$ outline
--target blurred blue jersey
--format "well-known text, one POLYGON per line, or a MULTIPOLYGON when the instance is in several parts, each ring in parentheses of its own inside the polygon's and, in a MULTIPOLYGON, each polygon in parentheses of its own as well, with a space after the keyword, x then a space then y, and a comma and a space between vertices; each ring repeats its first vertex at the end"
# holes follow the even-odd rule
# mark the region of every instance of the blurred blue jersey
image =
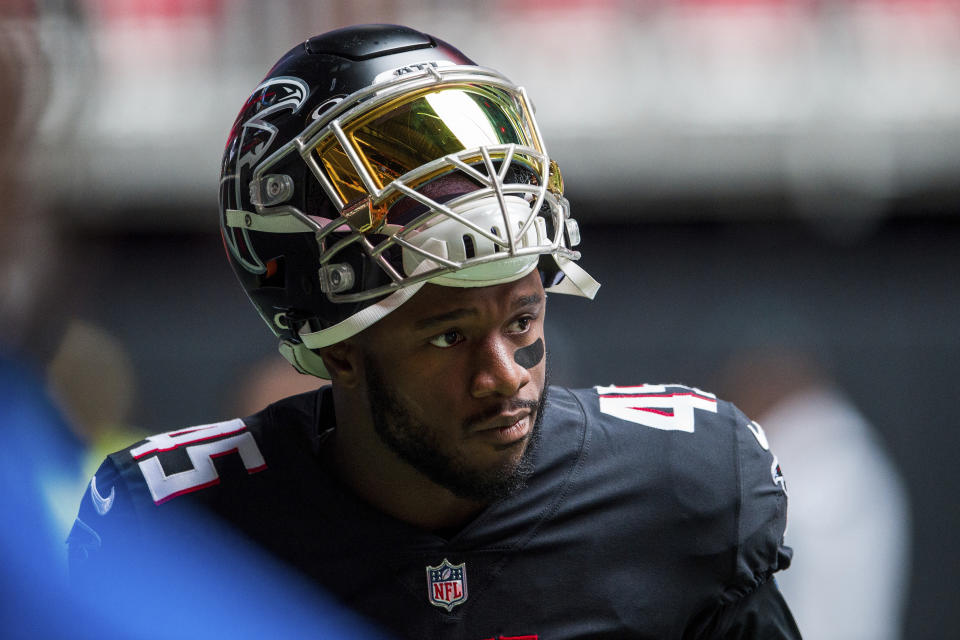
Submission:
POLYGON ((238 536, 191 518, 170 522, 174 528, 203 527, 208 541, 185 549, 170 536, 166 542, 176 545, 167 553, 150 555, 145 545, 136 562, 74 588, 68 583, 66 567, 67 544, 56 528, 43 488, 51 477, 80 471, 84 450, 46 394, 39 379, 28 367, 8 359, 0 359, 0 417, 4 446, 0 448, 0 496, 4 517, 0 533, 0 549, 4 565, 0 580, 0 607, 3 638, 219 638, 227 632, 234 638, 303 637, 305 631, 316 637, 383 637, 323 593, 267 559, 238 536))

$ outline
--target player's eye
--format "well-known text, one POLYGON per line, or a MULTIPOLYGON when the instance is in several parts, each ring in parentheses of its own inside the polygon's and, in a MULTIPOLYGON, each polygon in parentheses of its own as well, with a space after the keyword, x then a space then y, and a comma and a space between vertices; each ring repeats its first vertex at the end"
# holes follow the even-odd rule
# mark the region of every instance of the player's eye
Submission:
POLYGON ((451 330, 433 337, 429 341, 430 344, 440 348, 448 348, 453 346, 464 340, 464 336, 459 331, 451 330))
POLYGON ((508 325, 508 331, 514 333, 523 333, 527 331, 533 319, 528 316, 524 316, 515 320, 508 325))

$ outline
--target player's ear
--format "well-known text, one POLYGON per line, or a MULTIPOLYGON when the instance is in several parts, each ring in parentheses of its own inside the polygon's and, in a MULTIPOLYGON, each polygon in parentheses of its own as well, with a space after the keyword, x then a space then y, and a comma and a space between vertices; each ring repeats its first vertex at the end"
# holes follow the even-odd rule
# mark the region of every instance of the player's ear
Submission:
POLYGON ((320 349, 319 353, 331 377, 332 382, 342 389, 356 386, 362 376, 361 359, 361 352, 352 341, 346 340, 324 348, 320 349))

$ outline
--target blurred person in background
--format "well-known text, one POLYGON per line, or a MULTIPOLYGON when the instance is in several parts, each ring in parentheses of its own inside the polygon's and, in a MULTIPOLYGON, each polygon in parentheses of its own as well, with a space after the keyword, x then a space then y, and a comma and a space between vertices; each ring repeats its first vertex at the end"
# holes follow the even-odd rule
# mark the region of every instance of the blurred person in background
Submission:
POLYGON ((796 348, 773 347, 740 353, 726 365, 723 385, 728 396, 763 425, 789 479, 790 515, 786 540, 796 552, 797 564, 777 580, 807 637, 825 640, 893 640, 900 637, 909 575, 910 519, 909 501, 903 481, 874 429, 809 352, 796 348))
POLYGON ((36 205, 24 171, 36 122, 43 108, 47 70, 42 60, 36 29, 37 13, 32 2, 11 2, 0 7, 0 121, 6 139, 0 151, 0 369, 0 433, 5 441, 0 450, 0 478, 4 519, 0 532, 0 553, 5 561, 0 582, 0 603, 4 637, 66 637, 76 623, 90 622, 80 606, 75 606, 67 594, 64 534, 53 508, 66 487, 73 487, 81 474, 83 448, 46 392, 42 371, 57 342, 64 317, 62 313, 43 313, 59 292, 56 274, 61 252, 49 213, 36 205), (49 615, 53 606, 59 615, 49 615))
POLYGON ((244 540, 187 515, 174 526, 203 527, 212 539, 164 559, 140 558, 123 576, 87 583, 88 590, 70 589, 67 581, 65 531, 58 519, 61 503, 82 477, 86 448, 51 398, 42 374, 51 357, 54 386, 62 393, 78 393, 78 375, 90 396, 69 398, 75 416, 102 431, 105 417, 112 424, 124 414, 125 402, 108 394, 123 387, 124 381, 110 378, 111 373, 124 378, 130 373, 119 354, 92 353, 87 346, 109 346, 94 329, 75 324, 65 332, 69 314, 63 274, 65 243, 61 243, 52 213, 37 206, 23 170, 36 123, 43 110, 47 70, 37 37, 38 7, 32 2, 3 2, 0 9, 0 121, 7 136, 0 152, 0 345, 0 478, 3 525, 0 529, 0 556, 5 561, 0 576, 0 615, 3 638, 111 638, 214 637, 225 632, 238 638, 298 637, 304 628, 338 637, 383 637, 317 591, 252 551, 244 540), (151 592, 151 604, 161 611, 175 609, 183 616, 142 617, 140 593, 151 592), (220 573, 193 575, 185 589, 184 578, 201 560, 222 564, 220 573), (284 610, 280 621, 243 600, 250 597, 269 610, 284 610), (143 582, 138 572, 149 575, 150 583, 143 582))
POLYGON ((136 374, 129 355, 123 344, 102 327, 75 317, 69 323, 46 369, 47 387, 51 396, 67 418, 68 424, 83 446, 82 471, 57 487, 50 506, 64 540, 73 522, 76 503, 103 457, 110 452, 146 436, 128 423, 128 418, 135 394, 136 374))
POLYGON ((42 377, 44 369, 60 337, 65 314, 44 312, 56 299, 58 311, 67 305, 57 276, 62 252, 57 232, 48 213, 36 204, 25 170, 28 163, 32 137, 43 108, 47 75, 36 32, 36 12, 31 2, 13 2, 0 7, 0 88, 5 97, 0 106, 0 123, 6 135, 0 154, 0 335, 0 368, 5 383, 0 387, 0 422, 8 446, 2 447, 4 475, 9 474, 5 496, 30 509, 38 529, 34 534, 51 554, 62 546, 62 536, 54 544, 54 517, 49 508, 59 488, 81 476, 81 444, 48 397, 42 377))
POLYGON ((73 318, 69 324, 47 368, 48 386, 53 396, 63 408, 74 428, 86 443, 87 455, 84 462, 85 482, 91 476, 105 455, 140 439, 145 435, 129 425, 129 415, 135 399, 136 387, 136 373, 130 355, 122 343, 104 328, 89 321, 73 318))
MULTIPOLYGON (((593 297, 600 285, 577 265, 579 236, 556 163, 547 155, 525 91, 435 37, 398 25, 361 25, 316 36, 294 47, 271 69, 243 106, 227 142, 220 183, 221 229, 228 258, 257 311, 280 341, 280 352, 299 371, 333 383, 274 403, 247 417, 160 433, 107 457, 91 482, 70 537, 71 569, 80 585, 101 584, 130 572, 149 577, 143 558, 163 561, 211 540, 206 528, 181 526, 184 515, 200 513, 220 519, 385 628, 409 638, 799 638, 799 632, 772 576, 790 564, 791 550, 783 545, 787 503, 782 480, 762 430, 732 405, 698 389, 673 384, 573 390, 548 386, 543 326, 547 293, 593 297)), ((193 576, 222 572, 221 563, 201 562, 182 584, 194 592, 193 576)))

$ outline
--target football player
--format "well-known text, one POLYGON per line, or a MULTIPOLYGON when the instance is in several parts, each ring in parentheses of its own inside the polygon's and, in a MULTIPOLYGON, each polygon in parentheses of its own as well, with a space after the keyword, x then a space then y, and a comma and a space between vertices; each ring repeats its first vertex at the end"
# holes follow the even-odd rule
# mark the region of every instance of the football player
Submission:
POLYGON ((190 511, 215 515, 362 614, 403 638, 594 638, 798 638, 796 625, 774 582, 774 573, 789 566, 792 551, 783 545, 787 499, 778 465, 759 426, 710 393, 679 385, 642 384, 573 390, 548 386, 543 326, 549 293, 593 297, 599 286, 577 263, 579 236, 557 164, 548 154, 526 91, 435 37, 401 26, 366 25, 325 33, 298 45, 280 59, 245 102, 227 141, 220 182, 221 230, 228 258, 257 311, 279 340, 280 351, 300 372, 331 380, 331 385, 277 402, 252 416, 158 434, 108 457, 91 482, 70 540, 74 574, 80 581, 133 565, 146 553, 171 556, 208 535, 202 526, 169 526, 190 511))

